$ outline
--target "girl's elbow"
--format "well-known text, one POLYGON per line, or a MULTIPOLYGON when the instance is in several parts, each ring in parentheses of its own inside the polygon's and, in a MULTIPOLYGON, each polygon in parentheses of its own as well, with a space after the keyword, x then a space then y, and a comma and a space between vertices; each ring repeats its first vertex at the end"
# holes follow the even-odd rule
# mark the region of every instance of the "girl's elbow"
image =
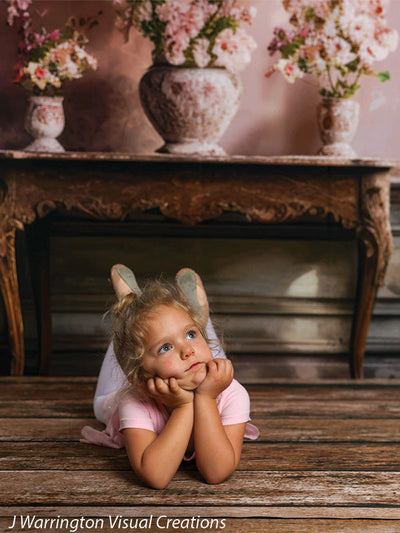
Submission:
POLYGON ((228 472, 230 473, 220 474, 220 475, 213 473, 203 475, 203 477, 206 483, 212 485, 216 485, 221 483, 225 481, 229 478, 232 473, 233 472, 228 472))
POLYGON ((147 472, 140 471, 135 472, 146 485, 153 489, 161 490, 165 489, 173 477, 171 475, 170 477, 161 475, 159 472, 147 472))
POLYGON ((199 471, 206 483, 216 485, 214 484, 219 484, 227 480, 233 473, 236 469, 239 461, 237 461, 232 458, 232 461, 228 461, 223 464, 219 464, 211 463, 207 459, 204 463, 200 461, 197 462, 197 467, 199 471))
POLYGON ((162 490, 166 488, 170 480, 165 481, 159 480, 156 480, 148 482, 148 484, 150 487, 150 488, 158 490, 162 490))
POLYGON ((200 472, 203 478, 207 484, 214 485, 219 484, 227 480, 235 470, 235 468, 230 468, 230 469, 218 471, 217 469, 205 470, 200 472))

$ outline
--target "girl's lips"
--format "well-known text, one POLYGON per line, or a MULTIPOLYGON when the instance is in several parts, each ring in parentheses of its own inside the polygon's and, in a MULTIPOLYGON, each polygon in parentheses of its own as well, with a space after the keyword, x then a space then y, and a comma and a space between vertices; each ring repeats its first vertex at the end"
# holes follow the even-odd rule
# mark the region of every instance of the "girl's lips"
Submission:
POLYGON ((197 362, 193 364, 192 364, 187 371, 189 371, 201 364, 202 364, 201 362, 197 362))

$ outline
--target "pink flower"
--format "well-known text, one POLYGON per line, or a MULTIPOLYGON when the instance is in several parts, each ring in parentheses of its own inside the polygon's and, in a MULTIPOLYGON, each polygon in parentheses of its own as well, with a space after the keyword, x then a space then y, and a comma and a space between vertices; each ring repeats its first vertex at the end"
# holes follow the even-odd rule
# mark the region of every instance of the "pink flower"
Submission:
POLYGON ((60 37, 60 30, 58 29, 55 30, 46 36, 53 41, 57 41, 60 37))
POLYGON ((5 0, 9 4, 8 9, 8 16, 7 23, 11 26, 13 26, 15 18, 19 17, 23 18, 30 17, 29 13, 27 11, 32 1, 33 0, 5 0))
POLYGON ((31 3, 32 0, 17 0, 18 9, 24 11, 26 11, 31 3))
POLYGON ((36 44, 39 46, 41 46, 45 40, 46 39, 45 35, 42 35, 38 33, 35 32, 31 35, 33 35, 36 41, 36 44))
POLYGON ((38 79, 42 79, 44 78, 46 73, 44 69, 40 67, 37 67, 35 71, 35 75, 38 79))
POLYGON ((16 8, 13 6, 9 6, 8 9, 8 16, 7 21, 8 25, 12 26, 15 18, 18 16, 18 12, 16 8))

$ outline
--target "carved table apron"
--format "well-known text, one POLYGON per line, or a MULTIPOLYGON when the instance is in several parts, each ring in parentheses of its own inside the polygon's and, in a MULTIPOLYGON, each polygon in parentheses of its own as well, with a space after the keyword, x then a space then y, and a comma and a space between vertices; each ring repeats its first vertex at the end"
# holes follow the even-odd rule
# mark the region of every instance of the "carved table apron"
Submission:
POLYGON ((389 217, 390 169, 397 162, 368 159, 345 160, 317 157, 232 157, 216 159, 178 159, 168 156, 132 156, 124 154, 91 153, 31 154, 22 152, 0 151, 0 282, 7 316, 12 360, 11 375, 22 375, 24 370, 24 336, 16 270, 15 231, 55 210, 66 214, 78 211, 100 220, 123 220, 132 213, 157 208, 167 217, 189 225, 216 218, 226 211, 241 213, 250 221, 266 224, 309 222, 318 225, 338 224, 354 231, 359 243, 359 270, 350 353, 351 373, 356 378, 362 377, 365 346, 377 289, 383 278, 392 247, 389 217))

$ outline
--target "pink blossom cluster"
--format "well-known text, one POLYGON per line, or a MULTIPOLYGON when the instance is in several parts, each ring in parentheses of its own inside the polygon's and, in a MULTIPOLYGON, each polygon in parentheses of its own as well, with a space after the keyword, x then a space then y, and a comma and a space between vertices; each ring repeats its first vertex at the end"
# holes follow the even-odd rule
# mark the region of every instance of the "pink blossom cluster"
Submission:
POLYGON ((10 26, 14 25, 14 20, 20 17, 29 23, 30 21, 30 15, 28 11, 29 7, 33 0, 5 0, 9 4, 7 9, 8 13, 8 17, 7 21, 10 26))
POLYGON ((280 52, 281 58, 271 69, 281 71, 287 80, 292 83, 307 73, 315 74, 324 91, 331 96, 351 96, 358 87, 358 79, 363 74, 375 74, 372 69, 373 62, 384 60, 389 53, 395 50, 398 44, 398 32, 387 27, 386 14, 389 0, 283 0, 283 6, 290 16, 291 32, 276 27, 269 49, 271 53, 280 52))
POLYGON ((17 74, 14 81, 20 84, 30 91, 41 94, 59 89, 65 81, 80 78, 86 69, 97 69, 97 61, 84 49, 84 45, 87 41, 86 37, 76 29, 73 16, 69 19, 62 30, 58 29, 48 32, 43 26, 40 31, 33 31, 32 15, 29 10, 33 0, 5 0, 8 4, 8 17, 7 21, 10 26, 16 25, 21 36, 21 40, 18 47, 20 61, 15 67, 17 74))
POLYGON ((215 14, 217 8, 216 4, 212 4, 205 0, 200 0, 193 2, 190 0, 166 0, 166 2, 156 7, 155 11, 160 21, 166 24, 163 36, 165 41, 165 56, 168 62, 174 65, 179 65, 185 63, 185 57, 184 52, 189 47, 191 39, 195 39, 204 26, 208 19, 215 14))
POLYGON ((255 8, 243 5, 237 0, 165 0, 161 2, 157 0, 113 0, 117 16, 117 27, 125 34, 126 40, 132 26, 152 40, 155 45, 153 56, 154 63, 164 63, 174 65, 193 66, 201 68, 212 66, 224 67, 230 70, 240 70, 250 61, 252 52, 256 47, 255 40, 242 28, 243 24, 251 24, 256 14, 255 8))

